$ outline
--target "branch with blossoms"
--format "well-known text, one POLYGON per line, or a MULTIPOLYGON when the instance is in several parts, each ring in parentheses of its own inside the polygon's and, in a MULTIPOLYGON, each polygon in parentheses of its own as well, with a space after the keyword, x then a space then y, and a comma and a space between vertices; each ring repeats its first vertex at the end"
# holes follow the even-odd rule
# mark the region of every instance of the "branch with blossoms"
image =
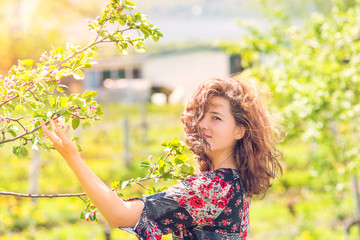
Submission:
MULTIPOLYGON (((164 188, 157 189, 153 186, 149 187, 144 186, 144 182, 151 180, 157 182, 161 179, 165 181, 170 179, 175 180, 182 180, 194 173, 194 168, 187 163, 188 159, 188 155, 185 154, 185 144, 174 137, 172 140, 162 143, 162 146, 166 148, 163 150, 167 153, 165 157, 161 156, 155 163, 152 155, 146 160, 140 163, 140 168, 147 169, 148 173, 145 177, 133 178, 125 181, 123 180, 114 181, 111 185, 112 190, 117 193, 118 196, 123 197, 122 192, 125 187, 138 185, 145 189, 147 194, 152 194, 164 190, 164 188)), ((8 196, 12 196, 24 198, 48 198, 71 197, 78 197, 86 203, 85 209, 81 214, 81 218, 90 221, 97 221, 96 212, 97 210, 93 203, 89 200, 85 200, 83 197, 87 195, 86 193, 60 194, 28 194, 0 191, 0 195, 8 196)))
MULTIPOLYGON (((163 35, 155 26, 148 22, 146 16, 138 12, 133 14, 134 4, 127 0, 110 0, 109 4, 103 9, 102 14, 93 21, 89 20, 88 25, 90 30, 96 32, 95 38, 82 48, 69 43, 63 48, 54 48, 50 51, 42 53, 39 63, 34 64, 33 60, 29 59, 20 61, 10 69, 7 76, 0 76, 0 148, 11 141, 19 144, 13 147, 13 153, 20 158, 28 157, 29 152, 27 148, 29 142, 33 151, 42 148, 48 150, 53 148, 50 141, 43 137, 40 120, 43 120, 47 125, 52 118, 61 127, 70 122, 73 129, 77 129, 82 123, 82 128, 87 129, 90 125, 89 120, 99 120, 102 113, 101 108, 95 99, 97 93, 93 91, 85 92, 81 95, 75 94, 68 96, 64 93, 65 86, 61 84, 61 79, 70 75, 79 80, 84 79, 84 69, 90 68, 94 59, 98 57, 97 51, 100 44, 113 43, 121 54, 127 54, 128 47, 134 47, 137 52, 144 52, 144 41, 150 37, 156 42, 163 35)), ((156 181, 172 179, 181 180, 194 173, 194 169, 187 162, 188 156, 184 154, 185 144, 176 138, 162 144, 168 154, 164 157, 159 157, 157 161, 153 163, 153 156, 140 163, 140 167, 148 170, 148 174, 143 178, 137 178, 115 181, 111 184, 111 189, 121 196, 124 187, 138 185, 145 189, 148 195, 162 190, 152 186, 146 187, 143 182, 150 180, 156 181)), ((80 197, 86 204, 86 208, 81 214, 81 218, 91 221, 96 221, 96 208, 89 200, 85 200, 86 193, 50 194, 27 194, 8 191, 0 188, 0 195, 30 198, 80 197)), ((76 142, 76 137, 72 140, 76 142)))
POLYGON ((121 54, 127 54, 128 47, 133 46, 137 52, 145 51, 144 43, 147 38, 151 37, 154 41, 158 41, 162 34, 155 26, 147 21, 147 17, 139 12, 133 13, 135 6, 131 1, 110 0, 109 4, 102 10, 102 14, 93 21, 88 21, 89 30, 96 33, 95 38, 84 47, 75 46, 71 43, 66 44, 66 47, 54 48, 50 51, 42 54, 39 62, 35 64, 32 59, 19 60, 18 64, 10 69, 7 76, 0 76, 0 147, 9 142, 16 142, 17 146, 13 146, 13 153, 20 158, 27 157, 29 153, 28 148, 28 143, 32 144, 30 149, 37 150, 41 148, 50 149, 51 145, 49 141, 43 138, 43 134, 40 125, 40 119, 47 123, 52 119, 56 119, 63 125, 70 122, 74 130, 82 124, 83 129, 89 128, 91 120, 95 121, 99 120, 102 113, 101 108, 95 99, 97 93, 93 91, 86 92, 81 95, 75 94, 68 96, 64 93, 65 86, 61 84, 61 79, 68 76, 80 80, 85 77, 84 70, 92 66, 94 59, 98 57, 97 51, 100 45, 106 43, 113 43, 121 54))

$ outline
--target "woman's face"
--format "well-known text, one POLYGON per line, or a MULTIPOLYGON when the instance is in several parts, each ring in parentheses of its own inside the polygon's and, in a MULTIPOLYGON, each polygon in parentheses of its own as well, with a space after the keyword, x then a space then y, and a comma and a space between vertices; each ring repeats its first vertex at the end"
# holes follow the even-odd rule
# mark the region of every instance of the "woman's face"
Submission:
POLYGON ((231 112, 231 108, 229 100, 223 97, 214 96, 210 100, 208 109, 203 118, 199 121, 199 125, 202 135, 211 146, 211 150, 204 152, 208 155, 223 153, 232 153, 236 141, 242 138, 244 134, 244 127, 237 126, 234 118, 231 112))

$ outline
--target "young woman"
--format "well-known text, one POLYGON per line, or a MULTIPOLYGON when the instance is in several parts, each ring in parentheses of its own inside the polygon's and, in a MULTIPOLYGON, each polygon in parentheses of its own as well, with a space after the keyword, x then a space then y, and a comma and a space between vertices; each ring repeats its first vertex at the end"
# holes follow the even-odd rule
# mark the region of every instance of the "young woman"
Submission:
POLYGON ((240 80, 233 78, 225 79, 210 79, 200 84, 188 102, 182 116, 185 132, 185 140, 196 158, 199 165, 200 173, 194 175, 163 192, 130 201, 122 200, 90 170, 86 164, 82 161, 75 144, 67 137, 69 126, 63 132, 50 120, 52 132, 42 123, 43 130, 52 142, 56 150, 62 155, 76 175, 90 198, 111 226, 122 228, 137 235, 139 239, 161 239, 162 235, 172 233, 174 239, 247 239, 249 231, 249 210, 250 198, 255 195, 264 196, 271 184, 270 180, 282 173, 282 168, 277 159, 279 155, 275 145, 279 132, 263 101, 263 95, 257 87, 249 80, 240 80))

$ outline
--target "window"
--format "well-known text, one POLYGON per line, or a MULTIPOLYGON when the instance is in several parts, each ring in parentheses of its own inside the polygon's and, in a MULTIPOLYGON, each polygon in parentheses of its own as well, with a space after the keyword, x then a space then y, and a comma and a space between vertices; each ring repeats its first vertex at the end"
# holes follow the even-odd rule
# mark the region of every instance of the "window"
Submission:
POLYGON ((124 79, 125 77, 125 70, 123 69, 119 69, 117 72, 117 78, 120 79, 124 79))
POLYGON ((141 78, 141 72, 139 68, 134 68, 133 71, 133 78, 136 79, 141 78))
POLYGON ((230 58, 230 73, 232 74, 242 72, 244 70, 241 64, 241 56, 239 55, 231 55, 230 58))
POLYGON ((111 72, 112 71, 106 70, 102 72, 102 81, 104 81, 106 79, 110 79, 111 77, 111 72))

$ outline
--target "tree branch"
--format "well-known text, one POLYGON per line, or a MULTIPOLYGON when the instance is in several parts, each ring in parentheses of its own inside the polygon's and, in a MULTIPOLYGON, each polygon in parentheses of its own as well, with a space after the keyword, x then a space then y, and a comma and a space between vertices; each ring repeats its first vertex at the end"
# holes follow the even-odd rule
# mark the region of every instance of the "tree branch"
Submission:
POLYGON ((68 197, 79 197, 83 200, 81 197, 81 196, 85 196, 88 194, 84 193, 80 193, 66 194, 27 194, 12 192, 6 192, 0 191, 0 195, 15 196, 15 197, 30 198, 51 198, 68 197))
MULTIPOLYGON (((35 128, 32 131, 26 132, 22 134, 12 138, 5 140, 1 141, 0 144, 3 144, 9 142, 14 141, 18 139, 23 138, 27 135, 37 131, 37 130, 41 128, 41 126, 39 126, 35 128)), ((60 114, 56 114, 58 115, 52 120, 55 120, 60 117, 62 116, 60 114)), ((48 125, 49 123, 49 121, 44 124, 48 125)))

